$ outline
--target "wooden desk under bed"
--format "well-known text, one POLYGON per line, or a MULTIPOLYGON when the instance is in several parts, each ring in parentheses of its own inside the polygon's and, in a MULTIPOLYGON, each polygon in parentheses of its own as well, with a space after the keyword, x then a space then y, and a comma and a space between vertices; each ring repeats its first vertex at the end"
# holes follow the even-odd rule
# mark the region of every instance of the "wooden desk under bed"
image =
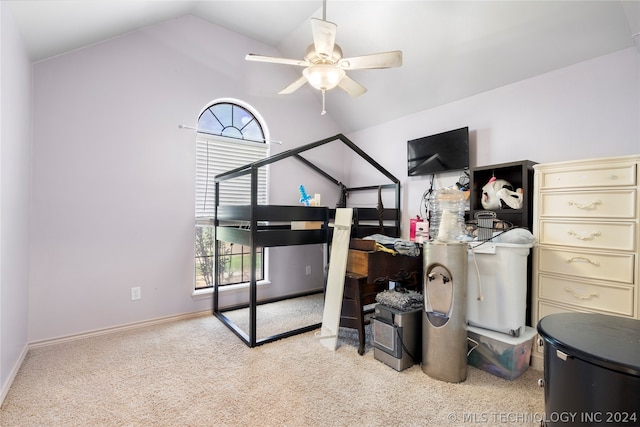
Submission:
POLYGON ((365 334, 364 327, 371 322, 365 316, 371 313, 374 309, 365 309, 365 306, 375 303, 375 298, 377 294, 389 288, 389 282, 392 281, 405 288, 421 291, 422 277, 422 256, 415 257, 379 251, 375 249, 375 241, 371 240, 352 239, 349 249, 340 322, 340 326, 350 328, 357 329, 359 337, 358 353, 363 356, 365 345, 365 334))

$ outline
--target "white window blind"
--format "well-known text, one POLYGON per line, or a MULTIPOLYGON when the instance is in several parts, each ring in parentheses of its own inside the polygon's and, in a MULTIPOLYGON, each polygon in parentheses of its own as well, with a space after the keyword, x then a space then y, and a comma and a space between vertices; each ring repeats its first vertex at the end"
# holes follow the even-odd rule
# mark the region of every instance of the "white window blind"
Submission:
MULTIPOLYGON (((213 217, 215 206, 215 175, 255 162, 268 156, 268 145, 264 143, 248 141, 206 134, 198 132, 196 143, 196 217, 213 217)), ((220 182, 220 205, 246 205, 251 203, 251 176, 248 174, 243 176, 220 182)), ((258 171, 258 204, 267 204, 267 167, 261 167, 258 171)))

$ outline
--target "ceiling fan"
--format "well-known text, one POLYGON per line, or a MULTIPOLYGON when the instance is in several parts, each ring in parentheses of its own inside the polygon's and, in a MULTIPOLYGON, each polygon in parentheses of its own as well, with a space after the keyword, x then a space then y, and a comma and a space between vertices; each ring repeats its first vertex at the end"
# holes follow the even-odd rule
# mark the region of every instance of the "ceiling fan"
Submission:
POLYGON ((339 45, 335 43, 337 29, 337 25, 326 20, 326 0, 323 0, 323 19, 311 18, 313 43, 308 46, 302 60, 263 56, 255 54, 246 54, 246 60, 299 66, 303 67, 302 76, 279 92, 279 94, 291 94, 308 82, 314 88, 321 91, 323 105, 321 114, 325 115, 325 92, 338 86, 354 98, 365 93, 367 89, 346 75, 346 70, 377 69, 397 67, 402 66, 402 51, 399 50, 346 58, 343 57, 343 52, 339 45))

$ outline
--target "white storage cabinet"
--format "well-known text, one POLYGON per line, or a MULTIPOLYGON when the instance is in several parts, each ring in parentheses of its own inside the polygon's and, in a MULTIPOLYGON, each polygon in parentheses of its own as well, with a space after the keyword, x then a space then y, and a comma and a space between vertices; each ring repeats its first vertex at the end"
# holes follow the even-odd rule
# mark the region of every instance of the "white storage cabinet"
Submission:
MULTIPOLYGON (((534 186, 536 190, 533 209, 534 218, 533 231, 538 243, 533 252, 532 326, 536 326, 539 320, 549 314, 564 312, 593 312, 639 319, 639 255, 638 250, 640 201, 638 196, 640 155, 626 156, 534 165, 534 186)), ((532 355, 532 367, 543 370, 543 356, 542 341, 536 338, 532 355)))

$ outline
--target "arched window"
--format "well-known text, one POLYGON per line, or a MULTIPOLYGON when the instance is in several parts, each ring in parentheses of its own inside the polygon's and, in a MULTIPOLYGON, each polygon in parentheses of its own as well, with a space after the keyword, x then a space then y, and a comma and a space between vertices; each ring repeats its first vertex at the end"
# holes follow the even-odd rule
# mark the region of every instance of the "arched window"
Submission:
MULTIPOLYGON (((255 111, 251 111, 249 106, 241 105, 239 101, 216 101, 202 111, 198 120, 198 131, 196 145, 196 217, 213 217, 215 207, 214 192, 215 186, 214 177, 219 174, 264 158, 268 155, 267 136, 265 132, 266 126, 255 111)), ((220 185, 220 204, 250 204, 250 176, 247 175, 220 185)), ((266 184, 267 168, 260 168, 258 175, 258 204, 265 204, 267 200, 266 184)))
POLYGON ((255 115, 246 108, 231 102, 216 102, 204 110, 201 114, 198 121, 198 132, 263 143, 265 142, 265 137, 262 125, 255 115))
MULTIPOLYGON (((196 143, 196 204, 195 208, 196 224, 196 289, 213 287, 213 274, 220 274, 219 285, 227 285, 248 282, 250 275, 249 253, 249 248, 241 245, 225 243, 220 249, 220 256, 216 264, 213 259, 213 229, 211 219, 214 215, 216 203, 215 196, 215 176, 222 173, 264 158, 268 155, 268 135, 266 125, 258 113, 254 109, 238 100, 222 99, 213 102, 203 110, 199 116, 196 143)), ((251 203, 250 174, 220 183, 219 190, 219 205, 246 205, 251 203)), ((261 167, 258 172, 258 204, 267 204, 267 167, 261 167)), ((258 265, 256 273, 259 280, 264 278, 263 259, 262 248, 258 248, 258 265)))

